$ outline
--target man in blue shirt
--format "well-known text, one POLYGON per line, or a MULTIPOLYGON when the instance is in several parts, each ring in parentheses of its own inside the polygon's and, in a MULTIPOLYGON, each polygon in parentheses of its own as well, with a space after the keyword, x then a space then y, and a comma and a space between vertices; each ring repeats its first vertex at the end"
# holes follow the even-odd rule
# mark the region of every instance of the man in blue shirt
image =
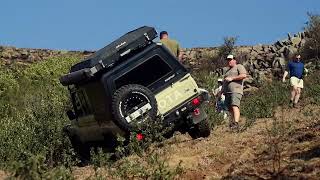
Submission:
POLYGON ((284 73, 283 78, 283 82, 285 82, 285 79, 288 74, 288 70, 290 74, 290 83, 292 87, 291 93, 290 104, 291 105, 293 105, 293 107, 297 107, 297 104, 299 100, 301 94, 301 90, 303 87, 303 79, 304 69, 304 65, 301 61, 301 55, 299 54, 297 54, 294 60, 289 62, 288 65, 287 69, 284 73))

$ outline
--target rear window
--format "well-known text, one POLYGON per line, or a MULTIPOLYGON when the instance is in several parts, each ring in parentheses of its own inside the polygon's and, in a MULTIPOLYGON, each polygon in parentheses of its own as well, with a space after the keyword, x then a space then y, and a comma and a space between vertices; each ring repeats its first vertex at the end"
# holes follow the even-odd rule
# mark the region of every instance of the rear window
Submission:
POLYGON ((115 83, 116 87, 118 88, 124 85, 129 84, 139 84, 148 87, 159 80, 163 77, 172 72, 172 69, 160 56, 156 55, 146 61, 128 72, 116 80, 115 83))

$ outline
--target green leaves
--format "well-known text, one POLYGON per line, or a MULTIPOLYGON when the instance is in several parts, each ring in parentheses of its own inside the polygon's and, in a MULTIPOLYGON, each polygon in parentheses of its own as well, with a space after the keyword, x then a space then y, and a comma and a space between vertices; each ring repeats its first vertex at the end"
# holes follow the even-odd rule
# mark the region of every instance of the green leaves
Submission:
MULTIPOLYGON (((31 157, 40 156, 46 160, 43 163, 50 167, 65 163, 67 156, 72 154, 70 148, 69 142, 62 134, 62 129, 68 120, 64 112, 69 105, 69 97, 66 88, 59 84, 59 77, 68 72, 71 65, 79 59, 75 57, 61 57, 45 61, 22 68, 18 65, 14 65, 10 67, 5 66, 1 66, 0 71, 0 116, 1 120, 0 127, 0 165, 6 168, 11 167, 15 164, 20 163, 23 168, 27 168, 28 163, 31 157), (24 154, 29 154, 26 161, 24 154)), ((61 171, 57 169, 57 174, 61 171)))

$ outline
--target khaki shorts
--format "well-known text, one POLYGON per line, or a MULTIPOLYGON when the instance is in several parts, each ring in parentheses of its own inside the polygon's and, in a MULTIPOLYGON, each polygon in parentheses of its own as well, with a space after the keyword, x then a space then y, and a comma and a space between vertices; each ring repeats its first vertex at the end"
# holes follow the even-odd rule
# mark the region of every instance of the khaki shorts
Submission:
POLYGON ((240 107, 241 97, 242 99, 242 94, 236 93, 227 93, 229 94, 225 94, 225 103, 226 107, 230 108, 231 106, 235 106, 240 107))
POLYGON ((291 86, 295 86, 299 88, 303 88, 303 80, 296 77, 292 77, 291 76, 290 81, 291 86))

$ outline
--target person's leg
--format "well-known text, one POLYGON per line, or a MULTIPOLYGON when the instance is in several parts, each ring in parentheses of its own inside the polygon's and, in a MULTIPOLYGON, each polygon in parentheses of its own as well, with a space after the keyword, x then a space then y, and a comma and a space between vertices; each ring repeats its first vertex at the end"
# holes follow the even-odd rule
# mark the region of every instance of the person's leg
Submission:
POLYGON ((230 122, 230 125, 233 125, 235 121, 234 118, 234 113, 232 107, 230 107, 229 110, 230 116, 230 120, 229 118, 230 122))
POLYGON ((297 83, 296 89, 296 93, 294 101, 294 105, 296 105, 298 102, 301 95, 301 93, 303 86, 303 80, 301 79, 299 79, 297 83))
POLYGON ((291 95, 290 102, 293 103, 296 95, 297 89, 297 87, 296 86, 292 86, 291 95))
POLYGON ((229 117, 230 115, 229 120, 229 127, 232 127, 234 122, 233 111, 231 105, 231 94, 226 94, 225 97, 225 101, 224 101, 226 109, 227 109, 228 112, 229 110, 229 117))
POLYGON ((290 77, 290 84, 292 88, 291 91, 290 106, 291 106, 293 105, 296 94, 298 81, 296 77, 290 77))
POLYGON ((294 103, 297 104, 299 100, 301 93, 301 88, 296 88, 296 92, 294 100, 294 103))
POLYGON ((232 106, 233 115, 234 121, 234 122, 239 123, 240 117, 240 110, 238 106, 232 106))
POLYGON ((231 106, 233 118, 233 127, 231 127, 235 130, 239 130, 240 113, 240 103, 242 96, 241 94, 235 93, 233 94, 232 95, 231 106))

